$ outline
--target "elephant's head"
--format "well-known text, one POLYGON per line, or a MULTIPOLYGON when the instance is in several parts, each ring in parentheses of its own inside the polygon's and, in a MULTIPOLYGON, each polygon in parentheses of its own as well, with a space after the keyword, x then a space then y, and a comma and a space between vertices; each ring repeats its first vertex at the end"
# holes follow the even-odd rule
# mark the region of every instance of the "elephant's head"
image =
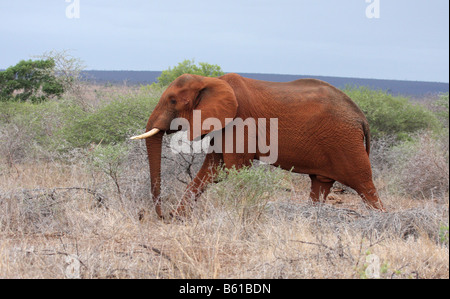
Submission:
POLYGON ((146 133, 141 135, 132 137, 131 139, 146 139, 147 150, 150 167, 151 189, 153 199, 156 204, 156 212, 162 218, 161 206, 160 202, 161 164, 162 137, 166 133, 174 133, 171 129, 171 122, 177 118, 184 118, 189 122, 190 126, 188 137, 191 140, 209 133, 212 130, 202 129, 195 136, 193 128, 194 110, 201 110, 201 123, 208 118, 215 118, 220 120, 221 128, 214 127, 215 130, 224 128, 226 124, 226 119, 233 119, 236 114, 238 105, 234 91, 227 82, 218 78, 203 77, 196 75, 184 74, 172 82, 162 95, 154 110, 150 116, 146 128, 146 133))

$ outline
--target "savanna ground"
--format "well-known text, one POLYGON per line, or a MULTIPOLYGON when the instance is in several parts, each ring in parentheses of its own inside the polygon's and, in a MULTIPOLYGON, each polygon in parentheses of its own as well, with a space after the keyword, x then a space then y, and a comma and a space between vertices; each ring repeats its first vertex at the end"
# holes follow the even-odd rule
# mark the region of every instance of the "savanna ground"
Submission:
MULTIPOLYGON (((387 123, 386 119, 369 118, 375 135, 371 156, 376 186, 388 212, 382 213, 367 210, 360 199, 352 190, 337 184, 325 203, 315 205, 308 201, 309 178, 304 175, 294 174, 265 165, 256 165, 239 173, 231 172, 220 182, 210 187, 194 206, 189 217, 183 221, 157 219, 150 197, 148 165, 144 142, 131 142, 126 138, 142 131, 162 89, 155 87, 140 87, 83 85, 79 92, 65 95, 62 100, 53 100, 38 104, 0 102, 0 278, 341 278, 371 278, 375 270, 380 278, 449 278, 448 217, 448 95, 444 123, 438 128, 416 130, 407 137, 393 134, 378 134, 376 122, 387 123)), ((163 186, 164 210, 168 211, 182 195, 184 188, 201 164, 202 156, 174 155, 166 148, 163 163, 163 186)), ((441 118, 442 108, 437 109, 433 98, 420 102, 422 106, 441 118)), ((374 96, 366 90, 352 90, 353 97, 374 96)))

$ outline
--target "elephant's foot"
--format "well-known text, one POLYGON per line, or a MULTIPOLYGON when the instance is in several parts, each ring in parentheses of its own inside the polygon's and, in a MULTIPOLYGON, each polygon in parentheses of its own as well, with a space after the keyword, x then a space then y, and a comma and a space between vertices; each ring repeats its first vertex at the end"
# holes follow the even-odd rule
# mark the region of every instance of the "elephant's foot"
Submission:
POLYGON ((188 216, 190 211, 191 211, 192 205, 192 201, 185 199, 183 199, 179 205, 169 213, 169 215, 172 219, 183 220, 188 216))
POLYGON ((364 201, 366 205, 369 209, 382 212, 386 212, 386 210, 383 205, 380 199, 379 198, 375 200, 369 200, 363 196, 364 201))
POLYGON ((324 201, 330 192, 330 190, 333 185, 335 181, 331 179, 322 176, 314 175, 310 175, 311 183, 311 188, 310 197, 313 202, 317 202, 324 201))
POLYGON ((365 187, 358 190, 359 189, 356 189, 364 201, 367 207, 370 209, 383 212, 387 212, 383 205, 372 182, 369 182, 365 187))

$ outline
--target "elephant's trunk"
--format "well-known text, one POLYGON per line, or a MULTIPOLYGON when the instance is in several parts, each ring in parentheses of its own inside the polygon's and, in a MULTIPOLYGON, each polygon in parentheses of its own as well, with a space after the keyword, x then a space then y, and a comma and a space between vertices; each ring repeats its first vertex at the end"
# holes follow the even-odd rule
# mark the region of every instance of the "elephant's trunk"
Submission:
POLYGON ((150 170, 150 178, 152 198, 155 204, 156 213, 160 218, 162 215, 160 194, 161 188, 161 165, 162 143, 163 137, 166 132, 169 132, 171 121, 175 117, 173 112, 167 112, 158 104, 150 116, 146 128, 146 133, 141 135, 132 137, 131 139, 145 139, 146 143, 148 157, 150 170))
POLYGON ((165 132, 161 131, 151 137, 147 138, 146 143, 147 150, 150 169, 151 192, 153 200, 155 203, 156 212, 159 217, 162 217, 161 203, 160 199, 161 181, 161 159, 162 143, 162 139, 165 132))

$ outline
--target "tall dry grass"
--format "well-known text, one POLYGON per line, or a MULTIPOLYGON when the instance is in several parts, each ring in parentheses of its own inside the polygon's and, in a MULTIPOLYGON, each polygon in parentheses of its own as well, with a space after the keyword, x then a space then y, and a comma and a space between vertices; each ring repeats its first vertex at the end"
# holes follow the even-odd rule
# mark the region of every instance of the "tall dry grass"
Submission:
MULTIPOLYGON (((365 210, 358 197, 352 194, 336 194, 334 199, 317 206, 307 201, 307 178, 299 175, 282 185, 291 184, 288 188, 283 187, 255 213, 246 213, 247 221, 243 221, 236 209, 217 197, 213 186, 195 205, 190 217, 183 222, 157 219, 145 192, 141 189, 147 178, 146 169, 129 168, 130 173, 122 178, 122 198, 119 198, 113 183, 104 173, 93 170, 86 164, 67 165, 52 162, 18 165, 17 169, 0 177, 0 278, 60 278, 71 277, 69 272, 75 259, 79 262, 75 277, 88 278, 366 278, 367 258, 372 253, 380 258, 380 278, 448 278, 449 268, 448 235, 446 241, 442 236, 448 223, 448 205, 424 200, 411 206, 409 200, 396 196, 384 197, 389 213, 378 213, 365 210)), ((172 208, 168 202, 164 208, 172 208)))

